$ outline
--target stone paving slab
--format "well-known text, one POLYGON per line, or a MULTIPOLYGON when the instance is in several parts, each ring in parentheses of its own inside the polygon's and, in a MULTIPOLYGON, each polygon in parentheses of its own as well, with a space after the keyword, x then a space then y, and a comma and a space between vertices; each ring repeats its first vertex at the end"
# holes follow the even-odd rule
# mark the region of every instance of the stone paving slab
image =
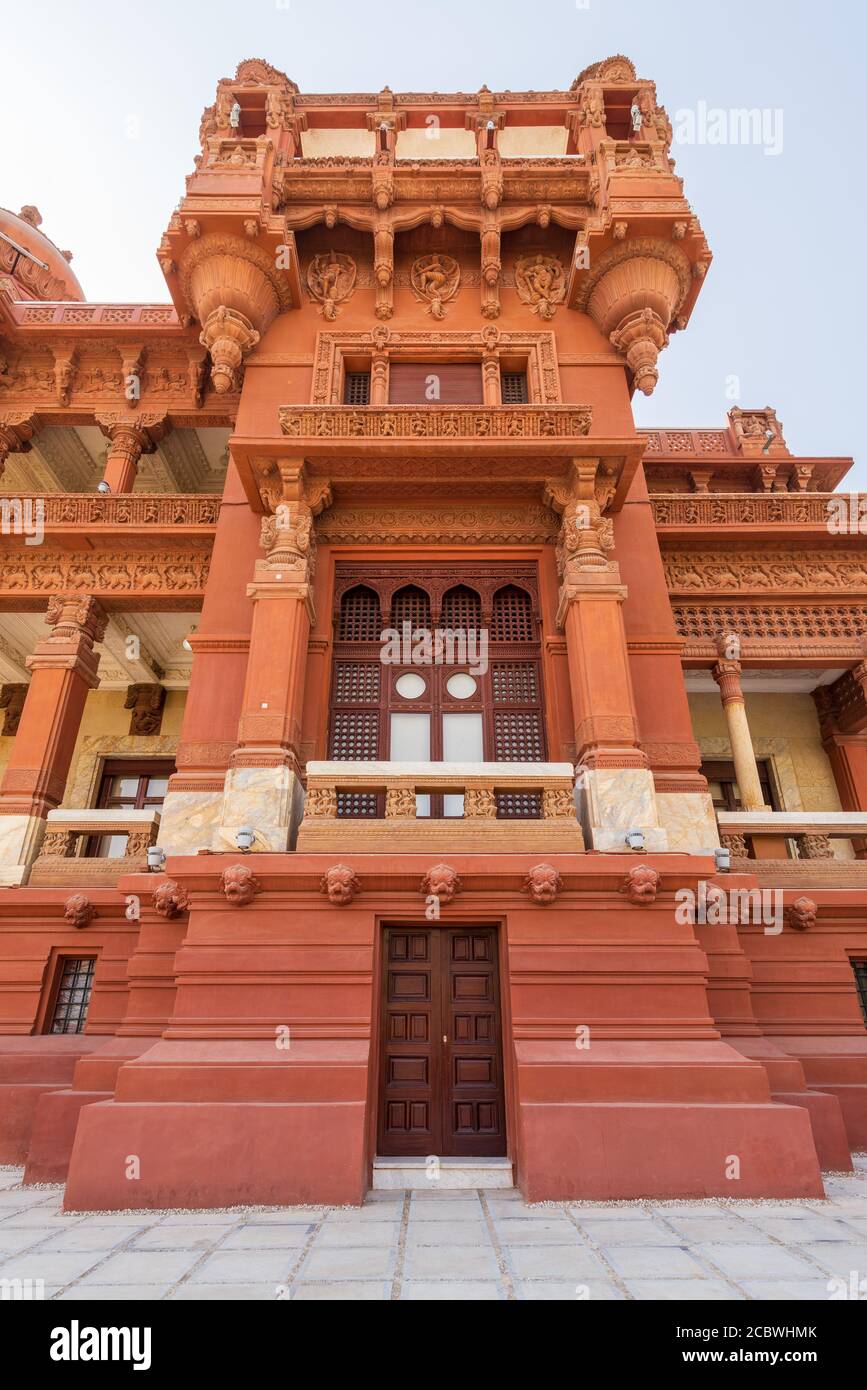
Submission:
POLYGON ((826 1200, 760 1201, 714 1198, 693 1201, 549 1202, 530 1206, 516 1190, 371 1192, 361 1208, 295 1207, 207 1211, 62 1213, 60 1186, 23 1187, 21 1168, 0 1168, 0 1280, 43 1280, 46 1298, 61 1300, 275 1301, 612 1300, 713 1301, 828 1300, 840 1280, 849 1289, 860 1281, 867 1302, 867 1155, 860 1155, 853 1175, 826 1175, 826 1200))

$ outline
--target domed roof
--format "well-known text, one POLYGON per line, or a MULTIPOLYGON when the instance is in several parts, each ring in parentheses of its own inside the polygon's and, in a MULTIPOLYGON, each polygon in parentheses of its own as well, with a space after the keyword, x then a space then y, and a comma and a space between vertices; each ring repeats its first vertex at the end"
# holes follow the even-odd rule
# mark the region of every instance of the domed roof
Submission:
POLYGON ((41 216, 34 206, 26 206, 17 214, 0 207, 0 275, 10 275, 22 299, 84 301, 85 295, 69 263, 71 253, 62 251, 40 230, 41 216))

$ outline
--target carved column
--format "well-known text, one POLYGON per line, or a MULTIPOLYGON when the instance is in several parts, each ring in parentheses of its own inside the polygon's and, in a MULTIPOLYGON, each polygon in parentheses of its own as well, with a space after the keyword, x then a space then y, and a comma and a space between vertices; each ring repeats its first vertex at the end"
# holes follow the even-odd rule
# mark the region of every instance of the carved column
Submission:
POLYGON ((26 663, 32 674, 10 759, 0 788, 0 884, 22 883, 39 847, 48 811, 58 806, 63 796, 74 747, 88 692, 98 685, 97 669, 99 658, 93 648, 104 636, 107 617, 95 599, 83 595, 52 596, 44 621, 53 629, 51 635, 41 640, 26 663))
POLYGON ((132 492, 136 480, 138 464, 142 454, 153 453, 159 440, 166 432, 166 417, 155 414, 141 414, 134 418, 125 417, 117 413, 96 415, 96 421, 110 442, 104 474, 104 479, 113 494, 132 492))
POLYGON ((501 405, 501 385, 499 355, 496 350, 485 350, 482 357, 483 381, 483 398, 485 406, 494 407, 501 405))
POLYGON ((741 686, 742 663, 725 657, 725 638, 718 645, 720 659, 712 670, 713 677, 720 689, 742 806, 745 811, 758 811, 770 809, 766 806, 761 789, 757 765, 745 709, 745 702, 741 686))
POLYGON ((563 519, 556 555, 561 581, 557 623, 565 632, 575 727, 577 764, 576 803, 587 843, 597 850, 624 849, 626 831, 642 830, 648 851, 666 850, 668 837, 659 822, 652 777, 645 754, 641 751, 622 609, 627 590, 621 582, 618 565, 605 557, 612 544, 610 521, 601 514, 610 494, 605 480, 598 477, 598 460, 573 460, 567 480, 547 483, 545 497, 563 519))
POLYGON ((230 454, 203 608, 195 630, 187 639, 193 651, 191 676, 176 760, 177 772, 172 776, 162 812, 158 842, 167 853, 194 854, 200 849, 225 848, 219 836, 226 773, 237 739, 250 640, 251 614, 245 582, 258 554, 259 518, 252 513, 230 454))
POLYGON ((374 406, 382 406, 388 404, 389 360, 387 352, 374 349, 371 355, 371 376, 370 403, 374 406))
POLYGON ((260 542, 267 558, 258 561, 247 594, 255 602, 238 742, 226 777, 221 836, 232 844, 238 828, 247 823, 256 831, 256 849, 280 851, 289 848, 302 808, 300 740, 304 685, 309 637, 314 617, 312 587, 315 564, 314 518, 331 500, 329 484, 308 484, 301 459, 280 462, 281 497, 272 516, 264 517, 260 542))

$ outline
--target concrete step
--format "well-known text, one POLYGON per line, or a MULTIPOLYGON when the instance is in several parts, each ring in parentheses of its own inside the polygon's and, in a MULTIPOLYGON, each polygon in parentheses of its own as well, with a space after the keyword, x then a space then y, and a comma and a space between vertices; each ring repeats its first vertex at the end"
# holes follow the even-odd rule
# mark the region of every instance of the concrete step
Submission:
POLYGON ((491 1189, 508 1189, 514 1186, 512 1162, 506 1157, 485 1158, 481 1157, 460 1158, 448 1157, 376 1157, 373 1163, 373 1190, 418 1189, 444 1191, 482 1188, 491 1189))

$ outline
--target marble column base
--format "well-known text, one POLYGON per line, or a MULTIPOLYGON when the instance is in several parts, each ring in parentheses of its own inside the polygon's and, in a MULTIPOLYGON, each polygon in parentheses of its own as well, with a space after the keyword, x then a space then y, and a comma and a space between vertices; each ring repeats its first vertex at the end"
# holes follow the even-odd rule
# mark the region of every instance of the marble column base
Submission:
POLYGON ((221 817, 224 794, 222 788, 208 791, 168 791, 162 810, 157 842, 167 855, 195 855, 199 849, 214 849, 216 833, 221 817))
POLYGON ((39 816, 15 815, 0 815, 0 887, 21 885, 27 881, 31 866, 39 851, 46 824, 45 819, 39 816))
POLYGON ((645 849, 649 852, 663 852, 669 849, 668 832, 660 825, 652 773, 646 769, 593 769, 581 768, 576 780, 575 803, 587 846, 596 850, 621 852, 628 848, 625 837, 628 832, 639 829, 645 836, 645 849))
POLYGON ((712 800, 708 793, 690 792, 656 792, 656 798, 659 820, 668 833, 669 850, 696 853, 713 850, 719 847, 719 834, 712 800))
POLYGON ((226 775, 222 810, 213 849, 236 849, 235 836, 242 827, 250 826, 256 834, 252 852, 281 852, 294 848, 298 827, 303 815, 303 788, 297 776, 286 766, 231 768, 226 775))

